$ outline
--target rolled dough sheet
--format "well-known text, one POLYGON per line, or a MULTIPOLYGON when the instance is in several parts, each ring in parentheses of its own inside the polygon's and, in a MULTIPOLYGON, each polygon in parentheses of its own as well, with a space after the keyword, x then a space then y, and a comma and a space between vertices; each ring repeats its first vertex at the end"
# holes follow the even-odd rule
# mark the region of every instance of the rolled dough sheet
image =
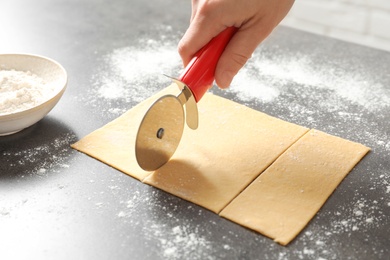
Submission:
POLYGON ((261 233, 273 239, 280 244, 285 245, 292 241, 314 216, 343 179, 370 149, 359 144, 315 130, 311 130, 284 153, 223 210, 219 215, 261 233))
POLYGON ((143 171, 138 165, 135 158, 135 140, 139 125, 148 108, 159 97, 166 94, 178 94, 177 86, 172 85, 136 106, 115 120, 88 135, 71 146, 137 179, 206 208, 222 216, 270 237, 283 244, 288 243, 305 226, 344 177, 369 149, 364 146, 318 132, 311 131, 308 135, 309 129, 272 117, 229 100, 207 93, 198 104, 200 119, 199 128, 195 131, 185 127, 181 142, 171 161, 153 173, 143 171), (298 188, 294 192, 282 192, 287 187, 298 188), (295 159, 289 161, 285 159, 292 152, 295 159), (275 167, 289 173, 281 177, 280 170, 274 170, 275 167), (297 214, 291 220, 284 212, 297 214), (294 155, 299 147, 303 147, 298 157, 294 155), (281 202, 275 198, 272 202, 268 201, 281 195, 281 202), (263 174, 268 181, 262 181, 263 174), (258 183, 266 184, 257 188, 258 183), (260 174, 272 164, 270 169, 260 174), (312 173, 311 168, 319 171, 312 173), (325 142, 319 140, 324 137, 325 142), (252 183, 259 176, 257 181, 252 183))

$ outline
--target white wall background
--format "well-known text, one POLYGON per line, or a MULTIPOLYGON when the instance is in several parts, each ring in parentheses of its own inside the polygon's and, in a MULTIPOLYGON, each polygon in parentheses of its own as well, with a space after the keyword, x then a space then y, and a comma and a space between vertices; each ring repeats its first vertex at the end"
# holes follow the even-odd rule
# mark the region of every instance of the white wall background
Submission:
POLYGON ((295 0, 295 3, 290 12, 281 24, 295 28, 319 34, 365 45, 384 50, 390 51, 390 0, 295 0))

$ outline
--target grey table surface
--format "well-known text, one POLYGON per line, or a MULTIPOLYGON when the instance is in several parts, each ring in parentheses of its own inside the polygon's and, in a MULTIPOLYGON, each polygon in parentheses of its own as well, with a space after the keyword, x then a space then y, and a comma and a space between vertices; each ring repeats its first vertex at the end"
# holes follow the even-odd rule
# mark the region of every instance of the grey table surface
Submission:
POLYGON ((290 245, 284 247, 263 236, 224 219, 207 210, 144 184, 102 163, 72 149, 69 145, 115 118, 169 83, 160 73, 176 76, 182 66, 175 47, 189 23, 190 1, 89 0, 1 0, 0 5, 0 53, 17 52, 40 54, 55 59, 67 69, 69 79, 67 90, 59 103, 43 120, 19 133, 0 138, 0 259, 389 259, 390 179, 390 53, 282 27, 278 27, 262 45, 238 76, 229 90, 223 91, 213 87, 212 92, 284 120, 324 131, 369 146, 372 150, 349 174, 314 218, 290 245))

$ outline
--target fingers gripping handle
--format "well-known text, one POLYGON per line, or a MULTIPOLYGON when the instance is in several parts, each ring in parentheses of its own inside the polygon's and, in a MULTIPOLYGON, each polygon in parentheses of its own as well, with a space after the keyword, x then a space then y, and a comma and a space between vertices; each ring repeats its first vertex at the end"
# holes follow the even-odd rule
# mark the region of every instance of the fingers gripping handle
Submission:
POLYGON ((215 70, 219 59, 226 46, 234 34, 238 29, 234 27, 229 27, 213 38, 210 42, 197 52, 178 79, 185 83, 190 89, 195 98, 196 102, 198 102, 212 85, 214 80, 215 70))

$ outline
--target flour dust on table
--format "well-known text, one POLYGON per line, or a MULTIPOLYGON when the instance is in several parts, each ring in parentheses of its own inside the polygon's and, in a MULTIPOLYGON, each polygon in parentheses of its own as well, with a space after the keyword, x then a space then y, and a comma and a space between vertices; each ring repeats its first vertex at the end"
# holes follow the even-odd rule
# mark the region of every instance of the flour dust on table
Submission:
POLYGON ((109 106, 108 110, 101 112, 110 115, 118 116, 122 114, 133 106, 167 86, 171 84, 171 79, 163 75, 177 77, 182 69, 182 63, 179 55, 177 52, 177 44, 174 39, 176 39, 170 26, 162 26, 158 28, 158 32, 149 38, 141 38, 133 45, 111 50, 113 51, 98 58, 102 60, 102 65, 98 68, 93 78, 91 79, 93 87, 89 89, 90 93, 87 100, 85 97, 79 97, 92 107, 98 107, 103 103, 109 106))
MULTIPOLYGON (((166 197, 162 199, 160 191, 156 190, 152 190, 146 194, 133 188, 128 192, 129 196, 125 199, 120 200, 120 206, 116 217, 125 223, 130 223, 132 227, 140 226, 140 234, 147 242, 159 248, 159 257, 162 259, 171 259, 173 260, 186 258, 193 259, 216 259, 209 256, 215 253, 216 248, 221 246, 208 238, 207 223, 204 225, 193 225, 193 218, 202 218, 203 211, 190 204, 187 208, 180 208, 172 202, 175 198, 166 197), (189 218, 181 218, 179 214, 185 211, 191 213, 189 218), (161 218, 161 214, 165 214, 167 218, 161 218)), ((229 239, 225 239, 227 240, 223 247, 227 256, 230 249, 229 239)), ((123 246, 127 248, 127 237, 123 237, 123 246)), ((118 193, 114 188, 111 193, 115 195, 118 193)), ((99 205, 99 209, 105 206, 99 205)), ((147 255, 151 252, 144 252, 147 255)))
POLYGON ((68 160, 70 156, 69 153, 69 144, 77 138, 74 134, 64 133, 53 139, 48 143, 32 147, 22 150, 13 150, 5 151, 0 154, 4 162, 11 161, 11 158, 16 159, 17 163, 10 163, 8 168, 16 168, 22 166, 30 169, 22 174, 21 178, 35 176, 45 177, 54 172, 58 172, 62 169, 70 167, 68 160))
MULTIPOLYGON (((339 71, 330 63, 318 70, 314 60, 304 54, 297 53, 291 54, 274 55, 271 57, 264 53, 260 49, 240 72, 234 80, 231 87, 228 91, 235 92, 242 101, 259 100, 265 102, 273 102, 286 91, 287 88, 291 88, 299 86, 303 96, 309 99, 313 88, 328 90, 334 95, 336 95, 362 107, 372 112, 376 112, 386 108, 390 108, 390 91, 385 88, 381 83, 375 82, 375 79, 367 78, 364 74, 354 71, 339 71)), ((334 104, 329 104, 328 109, 334 109, 334 104)))

